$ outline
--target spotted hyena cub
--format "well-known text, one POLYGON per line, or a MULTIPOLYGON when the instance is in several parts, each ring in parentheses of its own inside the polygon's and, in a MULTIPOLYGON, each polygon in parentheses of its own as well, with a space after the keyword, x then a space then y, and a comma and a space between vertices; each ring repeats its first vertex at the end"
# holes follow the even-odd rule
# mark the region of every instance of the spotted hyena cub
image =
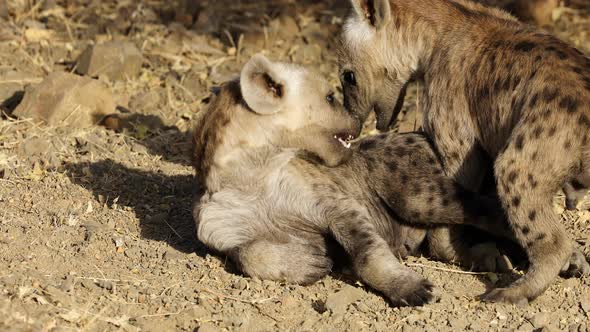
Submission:
POLYGON ((197 123, 194 134, 194 162, 198 178, 205 188, 204 195, 195 203, 194 214, 199 239, 209 247, 230 257, 245 274, 258 278, 308 284, 328 274, 332 266, 332 256, 328 255, 328 241, 335 241, 349 258, 354 271, 368 285, 384 294, 395 305, 420 305, 431 299, 432 284, 399 262, 398 256, 415 251, 421 240, 409 225, 468 224, 503 235, 508 231, 496 226, 503 217, 497 204, 466 191, 444 175, 439 160, 425 137, 417 134, 379 136, 350 143, 360 133, 360 124, 354 116, 344 110, 326 81, 304 68, 289 64, 271 62, 259 54, 246 64, 239 79, 225 84, 197 123), (412 188, 412 195, 408 195, 407 188, 412 188))
POLYGON ((345 106, 363 120, 372 109, 376 111, 378 129, 387 130, 398 113, 405 86, 414 79, 421 86, 420 103, 424 112, 424 128, 433 143, 444 166, 445 172, 471 190, 477 190, 483 174, 485 155, 492 159, 498 194, 518 242, 528 254, 530 266, 525 276, 508 288, 496 289, 484 296, 486 300, 516 302, 534 299, 548 287, 571 256, 573 273, 588 273, 588 262, 578 253, 572 255, 572 244, 552 207, 552 196, 567 181, 585 177, 590 159, 590 59, 573 47, 550 35, 519 22, 507 13, 465 1, 427 0, 353 0, 354 11, 345 24, 341 62, 345 106))

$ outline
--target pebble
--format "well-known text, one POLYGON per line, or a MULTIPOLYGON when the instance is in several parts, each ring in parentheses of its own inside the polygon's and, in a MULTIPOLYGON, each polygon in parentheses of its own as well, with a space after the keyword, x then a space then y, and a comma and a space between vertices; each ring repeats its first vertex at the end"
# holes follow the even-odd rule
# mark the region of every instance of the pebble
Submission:
POLYGON ((56 303, 60 303, 63 305, 69 305, 71 302, 70 296, 68 294, 54 286, 48 286, 45 288, 45 292, 47 296, 51 301, 52 302, 56 303))
POLYGON ((113 282, 106 280, 99 280, 97 283, 98 286, 104 289, 111 291, 114 289, 114 285, 113 282))
POLYGON ((325 305, 326 309, 330 310, 333 313, 344 313, 349 305, 357 301, 363 297, 364 293, 361 289, 348 285, 339 291, 328 296, 325 305))
POLYGON ((38 137, 32 137, 21 143, 19 151, 21 154, 27 157, 43 156, 50 148, 50 142, 46 139, 38 137))
POLYGON ((51 74, 41 83, 26 90, 23 100, 14 111, 13 115, 20 118, 31 118, 35 121, 44 123, 51 126, 66 125, 70 127, 81 128, 91 127, 100 121, 106 115, 115 112, 115 105, 112 94, 96 80, 64 72, 56 72, 51 74))
POLYGON ((76 72, 83 75, 87 75, 93 77, 106 76, 111 80, 121 80, 133 78, 139 76, 143 62, 143 57, 139 49, 132 42, 112 41, 90 46, 80 55, 77 61, 76 72))
POLYGON ((246 290, 248 286, 248 282, 244 279, 243 278, 235 280, 232 283, 232 287, 235 289, 242 290, 246 290))
POLYGON ((588 298, 583 298, 580 302, 580 306, 582 310, 586 313, 586 315, 590 317, 590 299, 588 298))
POLYGON ((125 242, 123 238, 121 237, 115 237, 113 240, 115 244, 116 248, 119 248, 124 246, 125 244, 125 242))
POLYGON ((90 290, 96 289, 97 287, 94 281, 87 279, 82 279, 82 281, 80 282, 83 287, 90 290))
POLYGON ((200 324, 197 330, 200 332, 215 332, 222 331, 211 323, 202 323, 204 324, 200 324))
POLYGON ((550 323, 551 319, 552 318, 550 314, 545 312, 541 312, 536 314, 530 319, 530 321, 534 328, 542 328, 546 326, 550 323))
POLYGON ((575 278, 571 278, 566 280, 562 283, 562 287, 565 289, 573 289, 580 284, 579 279, 575 278))

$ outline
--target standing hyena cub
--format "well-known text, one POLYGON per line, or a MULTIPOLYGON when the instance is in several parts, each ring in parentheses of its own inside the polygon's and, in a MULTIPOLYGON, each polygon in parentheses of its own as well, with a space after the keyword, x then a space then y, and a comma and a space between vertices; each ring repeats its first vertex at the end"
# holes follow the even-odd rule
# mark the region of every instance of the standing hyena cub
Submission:
POLYGON ((500 207, 492 201, 474 196, 443 175, 442 167, 425 137, 415 134, 369 138, 353 144, 347 141, 357 136, 360 130, 360 123, 337 102, 327 82, 301 67, 280 63, 272 63, 260 55, 251 59, 243 69, 240 79, 224 85, 196 125, 194 137, 194 162, 198 177, 206 192, 195 205, 194 214, 199 239, 209 247, 229 256, 245 274, 265 279, 280 280, 305 284, 315 281, 329 273, 333 262, 327 253, 326 239, 335 240, 350 258, 353 269, 366 284, 383 293, 394 305, 418 305, 431 299, 431 284, 398 261, 397 255, 405 254, 412 239, 411 229, 400 223, 431 224, 469 223, 500 234, 507 233, 496 227, 503 217, 500 207), (413 188, 413 196, 407 195, 407 188, 413 188))
POLYGON ((472 190, 477 190, 481 181, 484 153, 493 159, 498 194, 519 244, 526 250, 531 264, 525 276, 508 288, 494 290, 485 296, 487 300, 517 302, 533 299, 545 290, 571 256, 573 272, 588 273, 588 262, 578 253, 572 256, 572 245, 552 208, 552 196, 567 181, 586 177, 590 160, 590 60, 577 50, 554 37, 522 24, 504 12, 465 1, 429 0, 353 0, 354 13, 345 24, 341 65, 346 107, 364 120, 372 109, 376 112, 379 130, 389 128, 399 109, 405 86, 413 79, 421 86, 420 102, 425 115, 425 130, 432 140, 447 173, 472 190))

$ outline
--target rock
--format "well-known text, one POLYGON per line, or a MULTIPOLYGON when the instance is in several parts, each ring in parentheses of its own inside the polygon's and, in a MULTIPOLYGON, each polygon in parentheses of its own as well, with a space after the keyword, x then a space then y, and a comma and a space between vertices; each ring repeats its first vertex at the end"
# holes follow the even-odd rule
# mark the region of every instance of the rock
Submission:
POLYGON ((98 280, 97 284, 100 288, 107 289, 105 290, 111 291, 113 290, 115 286, 113 282, 108 280, 98 280))
POLYGON ((21 103, 12 114, 21 118, 31 118, 35 121, 44 123, 51 126, 60 125, 65 125, 78 128, 85 128, 97 124, 108 114, 114 113, 116 105, 110 92, 97 81, 92 79, 64 72, 57 72, 51 74, 41 83, 27 90, 21 103))
POLYGON ((452 317, 448 319, 448 323, 455 331, 459 331, 467 329, 466 328, 469 323, 464 317, 452 317))
POLYGON ((539 329, 547 326, 551 321, 551 315, 545 312, 541 312, 536 314, 530 319, 530 321, 534 328, 539 329))
POLYGON ((27 158, 44 156, 51 147, 50 143, 47 139, 36 137, 30 138, 20 144, 19 151, 22 155, 28 157, 27 158))
POLYGON ((205 322, 207 323, 200 324, 197 330, 197 331, 202 332, 216 332, 221 331, 221 330, 211 323, 205 322))
POLYGON ((83 287, 91 291, 97 289, 97 285, 96 284, 93 280, 87 279, 82 279, 80 283, 83 287))
POLYGON ((7 3, 7 1, 0 1, 0 18, 5 19, 7 19, 9 16, 8 8, 7 3))
POLYGON ((47 286, 45 290, 45 293, 52 303, 60 303, 63 305, 70 305, 71 301, 71 299, 69 295, 56 287, 52 286, 47 286))
POLYGON ((283 40, 291 40, 299 34, 300 30, 295 20, 292 16, 288 15, 281 15, 280 17, 271 21, 269 25, 269 29, 271 34, 283 40))
POLYGON ((129 42, 111 41, 101 44, 89 46, 79 57, 77 61, 76 72, 80 74, 87 75, 94 77, 104 75, 113 80, 120 80, 137 77, 139 75, 143 61, 143 57, 141 53, 133 43, 129 42))
POLYGON ((139 93, 131 97, 129 104, 130 109, 135 112, 141 111, 152 110, 158 107, 161 101, 161 96, 157 90, 149 90, 151 91, 143 92, 139 93))
POLYGON ((23 91, 26 84, 35 83, 40 82, 40 79, 36 78, 31 74, 10 70, 0 72, 0 105, 4 106, 9 103, 12 99, 16 97, 20 97, 18 101, 19 103, 22 98, 23 91))
POLYGON ((586 298, 583 298, 580 303, 580 305, 581 309, 585 312, 588 317, 590 317, 590 299, 586 298))
POLYGON ((248 288, 248 284, 246 280, 242 278, 235 280, 232 282, 232 286, 234 289, 241 290, 245 290, 248 288))
POLYGON ((364 294, 363 291, 358 288, 351 286, 347 285, 339 291, 328 296, 325 306, 329 310, 333 313, 344 313, 349 305, 361 299, 364 294))
POLYGON ((579 279, 573 278, 571 278, 566 280, 562 283, 562 287, 565 289, 569 289, 569 290, 573 289, 580 284, 579 279))

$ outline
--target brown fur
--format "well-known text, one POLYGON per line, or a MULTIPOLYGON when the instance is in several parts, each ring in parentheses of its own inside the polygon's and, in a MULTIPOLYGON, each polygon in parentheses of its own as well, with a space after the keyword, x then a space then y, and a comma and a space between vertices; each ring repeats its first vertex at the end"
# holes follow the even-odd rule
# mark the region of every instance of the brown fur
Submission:
POLYGON ((539 25, 546 25, 552 23, 552 12, 559 6, 560 0, 476 0, 473 2, 477 2, 487 6, 501 8, 506 10, 520 19, 527 22, 533 22, 539 25))
POLYGON ((441 224, 469 224, 505 236, 509 229, 497 226, 504 217, 495 201, 483 198, 465 190, 443 174, 442 166, 426 138, 420 134, 384 135, 363 139, 352 147, 346 162, 337 167, 327 167, 312 155, 319 155, 303 139, 293 140, 291 135, 303 135, 310 127, 313 141, 331 144, 332 133, 350 126, 350 131, 358 131, 358 126, 349 121, 354 118, 336 102, 321 113, 313 111, 291 124, 291 130, 279 127, 277 119, 306 109, 306 105, 322 98, 326 84, 306 79, 306 84, 318 84, 313 87, 314 94, 306 94, 297 99, 299 104, 274 114, 260 115, 243 102, 244 81, 228 82, 196 125, 194 144, 195 168, 206 189, 203 195, 195 204, 194 213, 199 239, 208 246, 231 257, 245 274, 265 279, 280 280, 304 284, 313 282, 329 273, 333 259, 328 254, 328 242, 334 239, 350 258, 353 269, 366 284, 381 292, 395 305, 420 305, 430 300, 432 285, 399 262, 397 257, 416 252, 425 234, 408 225, 425 227, 441 224), (318 133, 314 126, 324 127, 324 133, 318 133))
MULTIPOLYGON (((492 158, 498 194, 518 242, 527 252, 531 265, 524 277, 509 288, 492 290, 485 298, 491 300, 518 302, 534 299, 546 289, 572 254, 572 245, 551 206, 554 193, 569 180, 579 178, 589 163, 590 93, 590 60, 577 50, 556 38, 519 22, 506 13, 466 1, 425 0, 421 1, 397 0, 376 0, 371 2, 388 3, 392 19, 377 30, 361 11, 353 14, 346 24, 341 61, 346 106, 363 120, 374 107, 377 114, 378 128, 385 130, 391 125, 405 86, 413 79, 421 86, 420 104, 425 112, 425 130, 434 143, 447 173, 472 191, 479 188, 485 168, 484 154, 492 158), (344 77, 354 72, 356 84, 347 83, 344 77)), ((582 271, 589 271, 585 262, 582 271)))

